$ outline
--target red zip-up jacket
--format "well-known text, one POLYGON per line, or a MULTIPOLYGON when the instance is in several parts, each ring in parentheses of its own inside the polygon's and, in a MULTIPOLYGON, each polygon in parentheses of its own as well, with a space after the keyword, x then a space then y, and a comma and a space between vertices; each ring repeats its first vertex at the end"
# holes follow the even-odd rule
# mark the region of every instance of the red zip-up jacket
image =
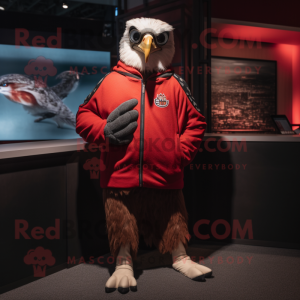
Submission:
POLYGON ((162 72, 152 74, 145 82, 139 70, 119 61, 112 71, 104 76, 80 106, 76 118, 76 131, 86 142, 106 145, 101 152, 100 161, 100 188, 112 187, 121 188, 142 187, 168 189, 182 189, 184 185, 184 167, 192 161, 199 149, 207 125, 203 116, 196 104, 185 81, 170 68, 162 72), (137 121, 138 125, 130 144, 120 146, 108 145, 108 140, 105 140, 104 131, 106 120, 110 113, 122 103, 133 98, 138 99, 138 104, 134 108, 139 114, 137 121))

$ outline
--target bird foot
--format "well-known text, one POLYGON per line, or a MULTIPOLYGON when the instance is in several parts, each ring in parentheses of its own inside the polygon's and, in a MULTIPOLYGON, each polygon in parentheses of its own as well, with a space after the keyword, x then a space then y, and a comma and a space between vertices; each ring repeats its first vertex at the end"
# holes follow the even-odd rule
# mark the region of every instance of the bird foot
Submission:
POLYGON ((212 275, 212 270, 195 262, 187 255, 181 255, 183 256, 179 256, 175 260, 173 256, 174 263, 172 265, 173 268, 185 276, 195 281, 205 281, 205 278, 211 277, 212 275))
POLYGON ((130 254, 130 243, 121 246, 116 260, 116 266, 115 271, 106 283, 105 287, 105 291, 108 293, 115 291, 117 288, 120 293, 124 294, 129 292, 129 287, 131 291, 137 291, 137 283, 134 277, 132 262, 132 258, 130 254))
POLYGON ((131 265, 124 265, 126 264, 117 266, 116 267, 115 271, 106 283, 105 288, 105 292, 108 293, 115 291, 117 288, 120 293, 124 294, 129 292, 129 288, 132 291, 137 291, 137 283, 135 277, 134 279, 133 269, 131 265))

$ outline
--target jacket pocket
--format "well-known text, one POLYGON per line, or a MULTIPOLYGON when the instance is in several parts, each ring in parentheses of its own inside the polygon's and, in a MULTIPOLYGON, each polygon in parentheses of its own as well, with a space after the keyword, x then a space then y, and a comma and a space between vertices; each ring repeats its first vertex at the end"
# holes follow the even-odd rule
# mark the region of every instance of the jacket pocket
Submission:
POLYGON ((183 168, 183 155, 182 150, 180 144, 180 136, 177 132, 175 135, 175 148, 176 162, 178 166, 179 166, 182 171, 183 168))

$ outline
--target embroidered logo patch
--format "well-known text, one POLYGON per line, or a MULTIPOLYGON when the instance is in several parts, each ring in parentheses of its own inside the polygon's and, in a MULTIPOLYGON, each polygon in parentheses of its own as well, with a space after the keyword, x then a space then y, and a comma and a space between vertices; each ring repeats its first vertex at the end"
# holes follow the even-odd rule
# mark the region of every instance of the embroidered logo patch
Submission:
POLYGON ((167 107, 169 103, 169 100, 167 100, 165 95, 162 93, 158 94, 157 93, 157 97, 154 100, 156 106, 161 107, 167 107))

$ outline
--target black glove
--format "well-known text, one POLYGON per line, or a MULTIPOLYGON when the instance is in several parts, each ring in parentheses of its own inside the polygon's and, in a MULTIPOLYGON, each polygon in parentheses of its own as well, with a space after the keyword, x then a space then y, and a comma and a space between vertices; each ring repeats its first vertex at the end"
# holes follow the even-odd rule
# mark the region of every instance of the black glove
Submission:
POLYGON ((131 99, 124 102, 115 109, 110 113, 107 119, 107 123, 104 129, 104 135, 109 138, 109 143, 115 145, 121 145, 128 144, 132 141, 133 137, 133 133, 134 133, 137 127, 138 111, 133 109, 138 103, 138 99, 131 99))

